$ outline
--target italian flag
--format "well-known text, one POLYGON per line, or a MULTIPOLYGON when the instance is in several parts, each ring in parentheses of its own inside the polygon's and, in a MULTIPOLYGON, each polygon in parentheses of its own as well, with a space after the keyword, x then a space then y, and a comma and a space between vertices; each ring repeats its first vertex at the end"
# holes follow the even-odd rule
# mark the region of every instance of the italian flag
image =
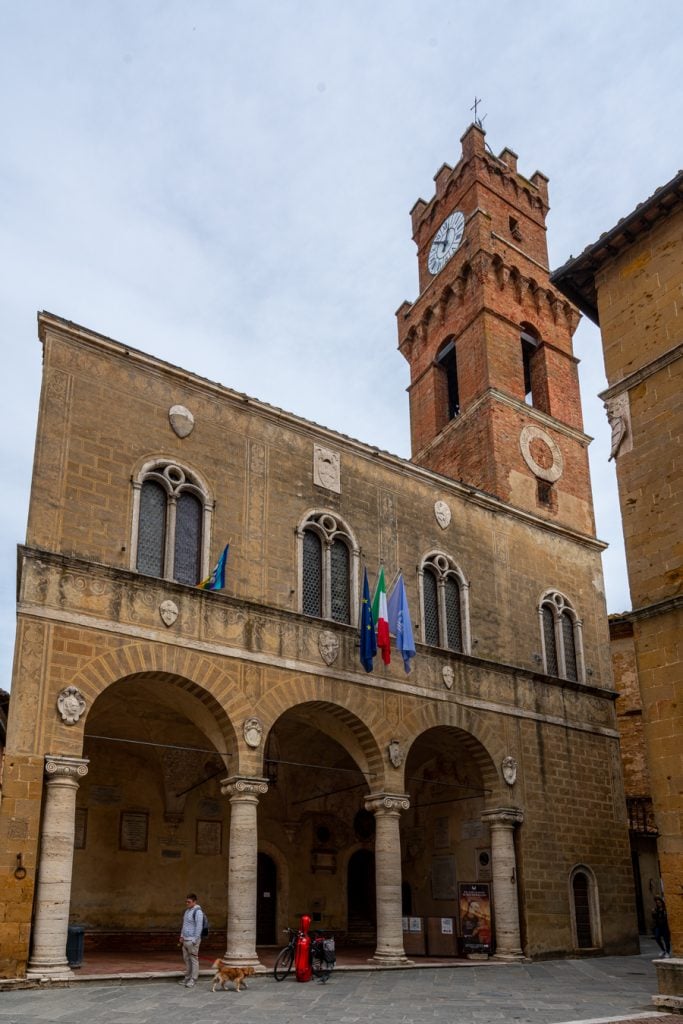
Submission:
POLYGON ((391 659, 389 621, 388 623, 387 599, 384 570, 381 566, 379 573, 372 606, 373 617, 376 629, 377 645, 381 652, 383 662, 388 665, 391 659))

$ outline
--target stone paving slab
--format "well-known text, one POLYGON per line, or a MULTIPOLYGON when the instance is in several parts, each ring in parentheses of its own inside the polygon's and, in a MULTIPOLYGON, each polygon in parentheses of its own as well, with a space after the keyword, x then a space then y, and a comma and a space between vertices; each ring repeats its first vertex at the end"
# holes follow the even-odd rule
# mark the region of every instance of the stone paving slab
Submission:
POLYGON ((0 1024, 166 1024, 362 1024, 531 1024, 560 1024, 617 1021, 623 1024, 676 1020, 669 1015, 652 1012, 651 994, 657 990, 655 970, 650 949, 639 956, 486 965, 460 969, 421 968, 408 971, 335 972, 328 983, 298 984, 292 977, 278 985, 270 974, 251 978, 249 990, 211 993, 209 980, 201 979, 195 988, 185 989, 172 980, 154 980, 132 984, 120 981, 2 992, 0 996, 0 1024))

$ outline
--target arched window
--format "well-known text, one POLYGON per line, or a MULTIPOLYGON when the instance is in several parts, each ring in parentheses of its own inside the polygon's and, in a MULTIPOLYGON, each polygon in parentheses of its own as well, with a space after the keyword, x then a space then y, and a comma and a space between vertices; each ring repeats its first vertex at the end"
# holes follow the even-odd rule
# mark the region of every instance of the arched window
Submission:
POLYGON ((569 875, 569 898, 573 945, 575 949, 595 949, 602 947, 601 927, 597 886, 593 871, 585 865, 577 865, 569 875))
POLYGON ((420 567, 422 607, 422 635, 425 643, 464 653, 470 653, 469 616, 469 585, 461 571, 450 557, 440 552, 433 552, 424 557, 420 567))
POLYGON ((358 562, 359 550, 348 527, 337 515, 326 511, 318 511, 307 514, 297 531, 299 545, 300 611, 304 614, 347 624, 354 622, 357 616, 358 562))
POLYGON ((543 596, 539 606, 540 626, 544 671, 549 675, 571 680, 585 682, 583 657, 581 622, 568 599, 557 591, 548 591, 543 596))
POLYGON ((131 550, 131 568, 142 573, 194 586, 207 574, 209 527, 212 505, 205 487, 196 474, 171 461, 157 460, 144 465, 133 481, 134 493, 133 522, 131 550))

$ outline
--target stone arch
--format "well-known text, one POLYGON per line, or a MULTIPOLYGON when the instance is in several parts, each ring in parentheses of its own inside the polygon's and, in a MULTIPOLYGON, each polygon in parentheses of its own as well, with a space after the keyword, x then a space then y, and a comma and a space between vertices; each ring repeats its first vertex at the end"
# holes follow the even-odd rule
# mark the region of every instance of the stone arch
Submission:
MULTIPOLYGON (((264 740, 268 737, 279 720, 290 712, 304 712, 315 727, 332 738, 344 748, 357 764, 366 777, 370 791, 379 788, 383 782, 386 768, 379 743, 361 707, 354 707, 355 701, 343 706, 335 700, 325 699, 313 699, 312 691, 306 700, 288 701, 277 708, 277 713, 271 715, 264 740)), ((268 703, 272 705, 272 691, 268 696, 268 703)), ((320 698, 319 685, 316 696, 320 698)), ((262 749, 265 757, 265 741, 262 749)))
MULTIPOLYGON (((78 724, 82 744, 88 717, 98 697, 114 684, 136 678, 147 681, 164 681, 171 684, 175 693, 187 695, 184 701, 186 709, 203 708, 196 717, 206 724, 213 723, 210 737, 220 751, 239 750, 238 736, 233 723, 249 713, 249 706, 237 682, 238 667, 232 677, 205 655, 180 647, 145 642, 130 644, 102 654, 88 662, 73 678, 70 685, 78 687, 86 702, 86 710, 78 724)), ((163 689, 159 688, 159 695, 163 697, 163 689)))
MULTIPOLYGON (((415 741, 424 733, 431 729, 444 727, 456 729, 473 762, 480 771, 486 792, 486 803, 493 806, 498 804, 503 793, 502 778, 497 767, 509 751, 502 749, 497 731, 477 714, 462 706, 449 702, 431 702, 409 714, 402 722, 400 741, 404 743, 406 754, 405 764, 415 741)), ((405 771, 402 777, 405 785, 405 771)))

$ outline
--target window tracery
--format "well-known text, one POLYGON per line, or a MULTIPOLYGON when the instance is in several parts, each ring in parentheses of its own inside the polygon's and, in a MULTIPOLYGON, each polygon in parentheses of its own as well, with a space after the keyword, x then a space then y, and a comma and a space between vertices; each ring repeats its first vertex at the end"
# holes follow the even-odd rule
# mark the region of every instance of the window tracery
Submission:
POLYGON ((134 494, 130 568, 142 573, 194 586, 207 574, 211 516, 213 505, 206 487, 197 474, 169 459, 156 459, 143 465, 132 481, 134 494))
POLYGON ((544 670, 546 674, 569 680, 585 682, 585 674, 582 641, 582 623, 571 603, 564 595, 556 591, 548 591, 543 596, 539 606, 540 630, 544 670))
POLYGON ((422 622, 422 635, 424 643, 464 653, 470 653, 469 602, 469 585, 464 575, 451 557, 441 552, 432 552, 425 556, 419 568, 422 622))
POLYGON ((299 609, 303 614, 332 620, 339 623, 350 624, 357 619, 357 602, 359 549, 349 528, 337 514, 324 510, 307 513, 297 530, 299 553, 299 609))

